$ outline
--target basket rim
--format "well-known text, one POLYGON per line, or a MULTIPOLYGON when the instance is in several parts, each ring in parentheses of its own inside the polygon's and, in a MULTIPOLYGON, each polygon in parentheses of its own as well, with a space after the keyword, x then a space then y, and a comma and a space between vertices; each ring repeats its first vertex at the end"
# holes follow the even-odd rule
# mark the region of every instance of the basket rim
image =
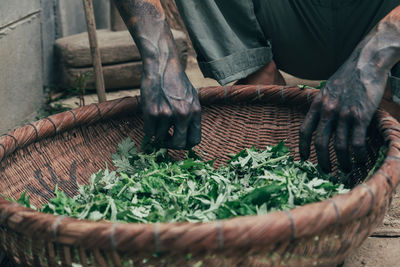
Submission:
MULTIPOLYGON (((115 250, 128 252, 137 251, 157 252, 164 251, 210 250, 231 249, 242 247, 256 247, 269 245, 273 242, 284 242, 307 236, 316 234, 330 226, 343 225, 357 219, 367 216, 376 209, 382 208, 383 201, 393 195, 400 182, 400 123, 385 111, 379 109, 376 114, 377 126, 389 148, 386 159, 381 167, 370 180, 356 187, 346 194, 339 195, 321 202, 306 205, 287 211, 277 211, 262 215, 236 217, 220 221, 197 223, 184 222, 176 223, 155 223, 151 224, 100 222, 77 219, 43 213, 26 208, 0 197, 0 225, 29 236, 39 235, 47 240, 65 245, 88 247, 95 247, 106 250, 115 250)), ((91 105, 56 114, 18 128, 0 138, 0 156, 1 160, 21 148, 38 141, 72 129, 80 125, 85 125, 140 111, 140 97, 126 97, 119 99, 91 105)), ((202 105, 209 105, 217 103, 264 103, 309 105, 318 91, 314 89, 301 89, 297 87, 273 86, 257 86, 239 85, 241 86, 207 87, 199 89, 199 95, 202 105)))

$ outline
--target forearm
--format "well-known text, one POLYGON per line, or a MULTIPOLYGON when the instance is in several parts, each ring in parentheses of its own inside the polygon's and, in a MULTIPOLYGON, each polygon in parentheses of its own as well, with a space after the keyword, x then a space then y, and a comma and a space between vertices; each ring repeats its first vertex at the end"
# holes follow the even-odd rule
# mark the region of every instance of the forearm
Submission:
POLYGON ((175 149, 186 149, 198 144, 201 139, 201 109, 197 94, 186 75, 180 63, 176 47, 162 7, 159 0, 114 0, 117 7, 139 49, 143 63, 143 74, 141 80, 141 99, 144 124, 143 129, 147 137, 153 137, 163 146, 175 149), (168 132, 173 127, 173 136, 168 132))
POLYGON ((400 61, 400 5, 379 22, 379 23, 363 40, 356 49, 355 55, 359 54, 357 66, 358 69, 372 69, 376 71, 372 75, 386 75, 395 64, 400 61))
POLYGON ((115 3, 141 54, 144 65, 144 71, 153 75, 162 72, 165 68, 169 60, 178 58, 177 53, 174 43, 160 0, 114 0, 115 3))

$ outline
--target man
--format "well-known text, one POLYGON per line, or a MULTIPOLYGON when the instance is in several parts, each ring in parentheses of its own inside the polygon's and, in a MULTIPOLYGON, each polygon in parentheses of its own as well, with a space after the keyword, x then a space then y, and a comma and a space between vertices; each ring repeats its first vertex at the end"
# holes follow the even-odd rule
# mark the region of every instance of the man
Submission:
MULTIPOLYGON (((330 171, 328 143, 335 132, 335 150, 342 170, 348 171, 352 168, 351 153, 354 153, 357 162, 364 162, 366 153, 365 141, 367 128, 383 96, 389 73, 396 74, 395 64, 400 60, 400 12, 400 0, 219 0, 175 0, 190 35, 198 57, 199 65, 204 75, 215 79, 224 84, 234 81, 247 84, 285 84, 277 68, 299 77, 310 79, 328 79, 326 85, 315 98, 300 130, 300 150, 302 159, 308 159, 312 134, 316 130, 315 143, 319 164, 326 173, 330 171)), ((114 0, 142 55, 143 69, 141 92, 143 102, 144 132, 166 142, 169 147, 180 149, 191 147, 200 142, 201 132, 200 126, 201 112, 197 94, 180 65, 174 43, 159 0, 114 0), (167 130, 174 125, 174 135, 170 137, 167 130)), ((399 82, 392 75, 389 80, 393 91, 399 82)))

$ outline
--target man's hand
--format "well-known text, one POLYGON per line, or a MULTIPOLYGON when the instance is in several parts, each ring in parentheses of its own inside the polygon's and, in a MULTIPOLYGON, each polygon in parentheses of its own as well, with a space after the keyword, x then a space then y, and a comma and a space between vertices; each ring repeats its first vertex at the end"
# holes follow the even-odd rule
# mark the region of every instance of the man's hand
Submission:
POLYGON ((179 56, 163 10, 159 0, 114 0, 140 52, 143 63, 143 68, 141 86, 141 94, 144 122, 144 131, 147 137, 155 137, 157 142, 163 146, 175 149, 183 149, 190 148, 198 144, 201 138, 201 109, 198 98, 197 93, 189 81, 179 61, 179 56), (173 126, 173 136, 169 136, 169 130, 173 126))
POLYGON ((310 145, 313 132, 316 130, 315 141, 315 146, 319 164, 324 172, 330 172, 329 142, 334 132, 335 134, 335 148, 338 160, 341 167, 344 171, 350 171, 352 167, 351 158, 352 151, 358 163, 365 162, 367 153, 365 141, 367 133, 367 128, 382 98, 386 81, 386 77, 384 74, 379 77, 375 77, 374 70, 363 69, 358 69, 354 62, 348 61, 328 80, 325 86, 315 98, 300 130, 300 153, 303 160, 309 158, 310 145))
POLYGON ((196 91, 189 81, 186 75, 183 71, 179 72, 174 64, 180 64, 177 62, 169 63, 169 65, 162 76, 156 75, 146 75, 142 78, 141 91, 142 104, 144 120, 144 130, 146 135, 151 137, 155 136, 158 143, 169 148, 176 149, 188 149, 200 143, 201 137, 201 108, 196 91), (168 132, 173 125, 173 136, 170 136, 168 132))
POLYGON ((389 70, 400 60, 400 22, 399 18, 400 8, 396 8, 386 17, 377 26, 358 46, 347 61, 342 66, 327 82, 325 86, 315 98, 303 124, 300 129, 300 140, 299 144, 301 158, 305 161, 309 157, 312 135, 315 130, 315 146, 319 164, 324 172, 330 172, 331 168, 328 146, 331 138, 335 132, 335 149, 339 164, 344 171, 350 171, 352 167, 352 153, 359 164, 365 162, 367 154, 366 147, 366 141, 367 129, 378 106, 383 96, 389 70))

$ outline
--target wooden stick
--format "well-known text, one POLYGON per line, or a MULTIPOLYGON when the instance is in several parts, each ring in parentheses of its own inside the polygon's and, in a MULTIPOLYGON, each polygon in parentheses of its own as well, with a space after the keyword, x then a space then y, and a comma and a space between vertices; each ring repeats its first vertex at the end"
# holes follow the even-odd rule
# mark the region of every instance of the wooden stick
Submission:
POLYGON ((100 50, 98 45, 95 20, 94 15, 93 4, 92 0, 83 0, 84 9, 88 32, 90 47, 91 54, 95 73, 95 77, 96 89, 98 97, 99 102, 103 102, 106 101, 105 87, 101 59, 100 50))

